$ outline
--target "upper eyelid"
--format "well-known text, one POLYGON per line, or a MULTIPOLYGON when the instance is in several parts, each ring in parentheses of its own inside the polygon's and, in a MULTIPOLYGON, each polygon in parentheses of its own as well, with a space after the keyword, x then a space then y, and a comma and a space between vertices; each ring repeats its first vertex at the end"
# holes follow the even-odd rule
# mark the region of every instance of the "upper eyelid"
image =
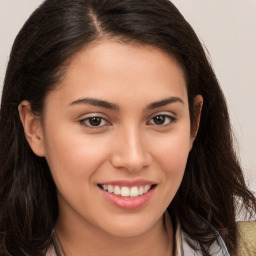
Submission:
POLYGON ((158 114, 153 116, 148 120, 151 120, 156 117, 158 116, 162 116, 172 119, 176 120, 177 118, 175 116, 168 114, 158 114))
POLYGON ((175 113, 171 113, 167 111, 163 111, 159 112, 152 114, 148 117, 148 121, 149 120, 157 116, 168 116, 172 118, 177 119, 177 115, 175 113))
POLYGON ((81 114, 77 117, 77 120, 81 120, 94 117, 99 117, 107 120, 109 119, 107 115, 101 112, 93 112, 89 113, 85 113, 81 114))

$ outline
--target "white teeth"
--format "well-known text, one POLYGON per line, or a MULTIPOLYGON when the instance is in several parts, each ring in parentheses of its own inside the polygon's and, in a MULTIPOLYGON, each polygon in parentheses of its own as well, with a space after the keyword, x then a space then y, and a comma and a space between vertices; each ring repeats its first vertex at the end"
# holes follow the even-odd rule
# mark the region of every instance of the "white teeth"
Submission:
POLYGON ((147 193, 150 189, 151 186, 150 185, 146 185, 144 188, 144 193, 147 193))
POLYGON ((136 187, 132 187, 130 190, 130 197, 137 197, 138 195, 138 188, 136 187))
POLYGON ((121 193, 120 187, 118 186, 114 186, 114 192, 112 192, 116 195, 120 195, 121 193))
POLYGON ((141 185, 141 187, 139 187, 138 194, 141 195, 144 193, 144 189, 141 185))
POLYGON ((118 195, 124 197, 137 197, 142 195, 146 193, 150 190, 152 186, 151 185, 147 185, 138 187, 136 186, 132 187, 122 186, 114 185, 116 186, 111 185, 107 185, 103 184, 102 187, 103 189, 109 193, 114 193, 112 194, 118 195))
POLYGON ((130 192, 129 188, 124 186, 125 187, 121 187, 121 196, 124 197, 129 197, 130 196, 130 192))
POLYGON ((108 185, 107 189, 109 193, 113 193, 114 189, 112 185, 108 185))

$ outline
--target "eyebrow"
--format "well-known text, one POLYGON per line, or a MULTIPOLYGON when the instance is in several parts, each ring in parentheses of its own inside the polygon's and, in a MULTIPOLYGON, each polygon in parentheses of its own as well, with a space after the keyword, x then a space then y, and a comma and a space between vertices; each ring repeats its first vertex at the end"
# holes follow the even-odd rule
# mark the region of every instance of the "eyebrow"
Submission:
POLYGON ((80 104, 87 104, 99 107, 101 107, 113 110, 119 110, 119 109, 118 105, 111 103, 110 103, 106 101, 92 98, 80 98, 82 99, 78 99, 70 103, 69 106, 80 104))
MULTIPOLYGON (((93 98, 80 98, 70 103, 69 106, 81 104, 87 104, 92 105, 98 107, 102 107, 104 108, 118 111, 120 109, 118 105, 106 101, 93 98)), ((170 97, 156 102, 154 102, 146 106, 146 110, 150 110, 164 106, 169 104, 178 102, 184 104, 183 100, 181 98, 177 97, 170 97)))
POLYGON ((181 98, 177 97, 170 97, 165 99, 149 104, 146 108, 147 110, 151 110, 157 108, 168 105, 169 104, 178 102, 184 104, 183 100, 181 98))

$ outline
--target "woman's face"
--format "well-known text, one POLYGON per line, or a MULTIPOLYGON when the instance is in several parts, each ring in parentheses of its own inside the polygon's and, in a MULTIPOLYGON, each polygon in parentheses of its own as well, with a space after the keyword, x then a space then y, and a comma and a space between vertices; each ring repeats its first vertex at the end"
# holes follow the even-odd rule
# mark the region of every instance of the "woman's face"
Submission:
POLYGON ((40 151, 47 161, 57 188, 60 218, 67 222, 90 226, 102 231, 118 236, 134 236, 147 232, 160 223, 162 215, 174 197, 180 185, 193 139, 190 128, 190 120, 187 93, 183 72, 175 60, 161 50, 151 46, 127 44, 105 41, 89 45, 73 57, 63 80, 57 85, 57 89, 50 92, 46 98, 43 127, 41 136, 42 140, 40 151))

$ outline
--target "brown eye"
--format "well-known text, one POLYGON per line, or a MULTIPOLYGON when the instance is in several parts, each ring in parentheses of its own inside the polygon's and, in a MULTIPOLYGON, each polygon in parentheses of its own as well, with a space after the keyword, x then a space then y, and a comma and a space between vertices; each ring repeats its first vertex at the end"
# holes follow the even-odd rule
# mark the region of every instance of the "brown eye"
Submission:
POLYGON ((89 117, 80 121, 80 123, 88 127, 101 127, 106 125, 107 123, 107 121, 102 117, 95 116, 93 117, 89 117))
POLYGON ((152 125, 156 125, 160 126, 167 125, 176 120, 174 117, 167 115, 159 115, 155 116, 148 122, 152 125))
POLYGON ((157 116, 153 118, 154 123, 158 125, 161 125, 165 123, 165 121, 166 117, 162 115, 158 116, 157 116))
POLYGON ((101 124, 102 120, 102 118, 98 117, 93 117, 88 119, 90 125, 93 126, 99 126, 101 124))

